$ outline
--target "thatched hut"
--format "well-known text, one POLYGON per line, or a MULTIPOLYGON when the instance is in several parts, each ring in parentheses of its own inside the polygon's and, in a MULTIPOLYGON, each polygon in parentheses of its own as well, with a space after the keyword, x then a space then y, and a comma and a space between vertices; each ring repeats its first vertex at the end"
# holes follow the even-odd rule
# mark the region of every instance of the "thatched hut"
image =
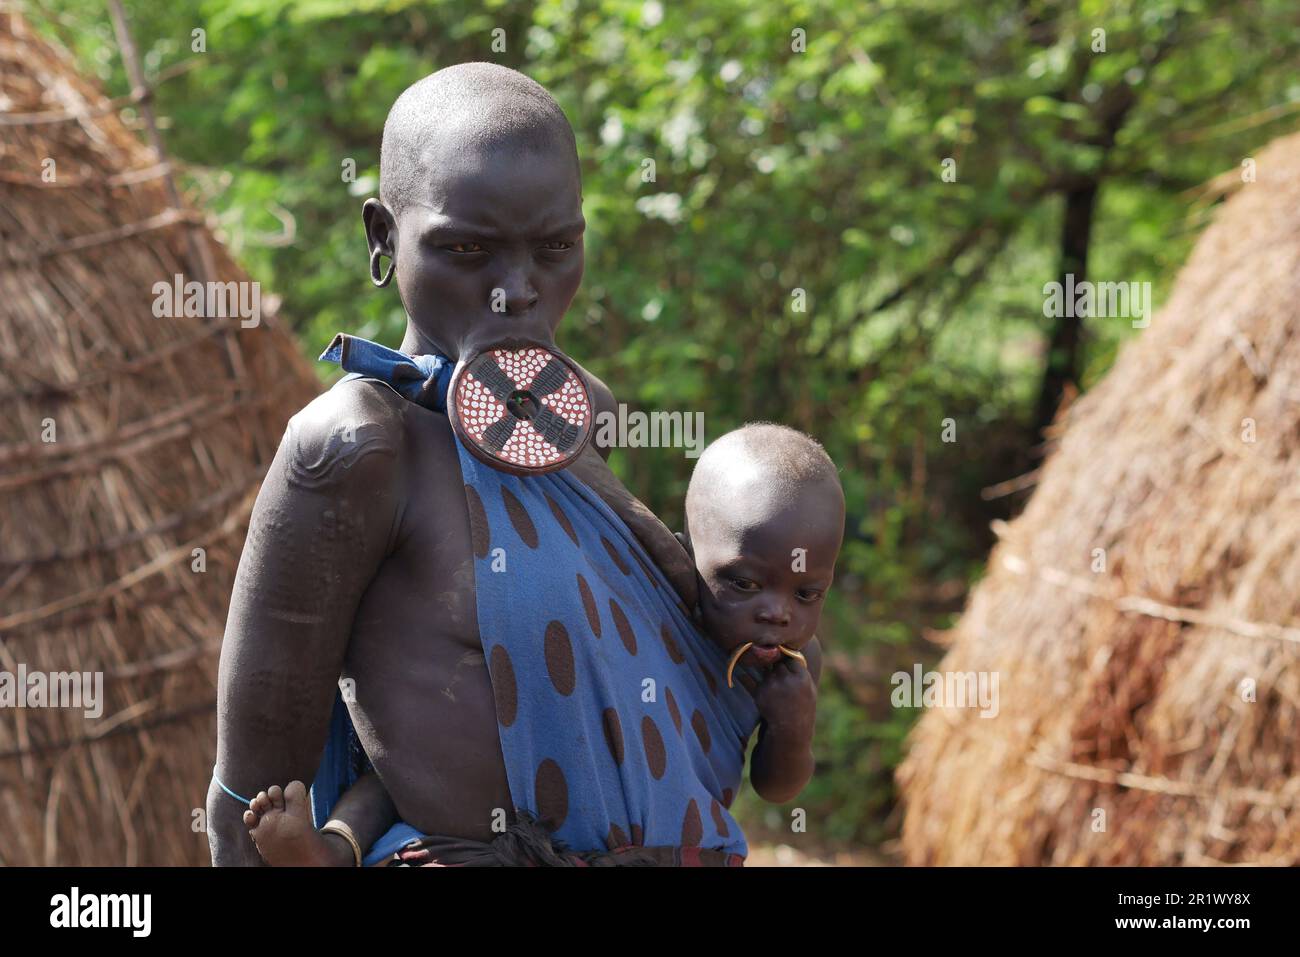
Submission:
POLYGON ((1257 181, 1239 187, 1198 243, 1163 309, 1122 353, 1113 370, 1066 414, 1059 441, 1023 514, 1004 528, 939 671, 998 673, 1001 697, 996 718, 952 706, 924 713, 899 776, 906 807, 902 847, 913 864, 1300 864, 1300 410, 1300 135, 1276 141, 1256 157, 1257 181))
POLYGON ((161 300, 155 284, 182 281, 247 283, 248 278, 204 229, 201 216, 176 204, 165 165, 125 126, 114 104, 76 74, 64 55, 36 37, 17 15, 0 13, 0 705, 0 792, 0 864, 199 864, 209 859, 200 816, 214 761, 216 661, 232 582, 253 498, 287 420, 318 389, 311 370, 270 316, 266 297, 255 328, 249 310, 204 308, 198 317, 161 300), (35 707, 42 682, 48 704, 69 703, 80 689, 83 707, 35 707), (90 673, 81 688, 49 672, 90 673), (102 673, 102 696, 92 703, 94 674, 102 673))

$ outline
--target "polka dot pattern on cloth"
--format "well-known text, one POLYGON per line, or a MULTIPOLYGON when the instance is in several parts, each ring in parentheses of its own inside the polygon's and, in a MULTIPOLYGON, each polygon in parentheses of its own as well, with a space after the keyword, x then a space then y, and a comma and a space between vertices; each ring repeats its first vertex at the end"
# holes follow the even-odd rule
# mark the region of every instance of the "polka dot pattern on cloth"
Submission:
POLYGON ((616 631, 629 654, 635 656, 637 652, 637 644, 634 630, 626 614, 615 599, 611 598, 609 602, 611 616, 615 624, 616 631))
POLYGON ((664 744, 664 740, 652 718, 647 715, 642 718, 641 732, 647 765, 652 776, 657 780, 663 778, 667 765, 667 754, 664 744))
POLYGON ((475 557, 481 559, 488 555, 489 544, 491 535, 484 506, 477 492, 472 486, 465 485, 466 497, 470 523, 472 551, 475 557))
POLYGON ((517 715, 518 694, 512 662, 504 645, 494 644, 489 659, 489 672, 493 685, 498 722, 505 727, 512 726, 517 715))
POLYGON ((544 496, 546 502, 557 522, 569 538, 577 546, 581 545, 574 530, 566 515, 554 501, 550 496, 544 496))
POLYGON ((682 846, 699 846, 703 836, 703 825, 699 808, 696 802, 692 797, 688 802, 683 822, 681 841, 682 846))
MULTIPOLYGON (((500 741, 513 803, 555 826, 555 836, 576 850, 600 850, 615 846, 690 846, 747 854, 744 835, 727 809, 742 780, 745 742, 759 722, 756 707, 744 687, 725 687, 726 655, 689 620, 674 589, 625 525, 597 495, 565 470, 522 477, 494 469, 459 449, 474 542, 478 620, 496 704, 500 741), (492 556, 499 548, 507 556, 503 571, 494 571, 492 556)), ((521 382, 547 373, 526 362, 504 370, 521 382)))
POLYGON ((548 673, 557 692, 566 696, 572 694, 575 688, 574 654, 567 630, 560 621, 552 621, 546 628, 544 640, 544 652, 548 673))
POLYGON ((602 716, 602 721, 607 744, 616 764, 621 765, 624 759, 624 744, 618 712, 613 708, 606 708, 602 716))
POLYGON ((536 529, 526 509, 516 496, 507 489, 502 487, 501 493, 504 505, 511 523, 519 537, 529 548, 537 548, 539 541, 536 529))
POLYGON ((629 846, 630 840, 621 828, 616 824, 611 826, 606 842, 608 849, 612 850, 629 846))
POLYGON ((600 638, 602 632, 600 615, 592 591, 580 572, 576 577, 580 597, 588 623, 595 638, 600 638))
POLYGON ((711 814, 714 824, 720 835, 724 837, 729 836, 729 829, 722 805, 716 799, 712 799, 710 804, 711 814))
POLYGON ((538 818, 546 823, 554 829, 562 826, 568 814, 569 804, 568 786, 564 775, 558 763, 549 758, 542 761, 538 768, 534 789, 536 796, 538 818))
POLYGON ((665 700, 673 723, 678 735, 681 735, 683 726, 680 711, 670 688, 665 686, 664 690, 665 700))

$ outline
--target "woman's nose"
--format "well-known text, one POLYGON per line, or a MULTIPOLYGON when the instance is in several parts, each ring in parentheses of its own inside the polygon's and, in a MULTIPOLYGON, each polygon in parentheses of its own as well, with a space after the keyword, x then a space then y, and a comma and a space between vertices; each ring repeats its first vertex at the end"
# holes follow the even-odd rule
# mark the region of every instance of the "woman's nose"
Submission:
POLYGON ((519 316, 528 314, 536 304, 539 298, 538 293, 530 285, 524 284, 514 292, 507 291, 504 298, 505 314, 519 316))
POLYGON ((514 316, 525 315, 534 307, 539 298, 538 291, 531 281, 526 264, 522 262, 512 264, 497 286, 493 289, 491 306, 494 311, 514 316))

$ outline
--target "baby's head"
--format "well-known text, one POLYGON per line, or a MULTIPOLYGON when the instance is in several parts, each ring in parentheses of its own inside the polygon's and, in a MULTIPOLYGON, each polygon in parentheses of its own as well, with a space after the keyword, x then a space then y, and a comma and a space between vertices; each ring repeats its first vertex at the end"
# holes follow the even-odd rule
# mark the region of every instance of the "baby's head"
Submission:
POLYGON ((371 251, 393 258, 398 288, 410 320, 423 342, 455 360, 490 345, 548 344, 580 285, 584 264, 581 180, 574 133, 560 107, 542 86, 517 71, 492 63, 470 62, 444 68, 407 88, 395 102, 385 122, 381 152, 380 199, 367 200, 362 212, 371 251))
POLYGON ((778 645, 797 651, 814 638, 842 540, 845 515, 844 497, 835 466, 817 441, 793 429, 772 423, 751 423, 716 440, 702 454, 692 476, 686 499, 686 538, 700 579, 700 611, 704 628, 728 653, 751 641, 754 646, 743 658, 756 665, 772 665, 780 656, 778 645))

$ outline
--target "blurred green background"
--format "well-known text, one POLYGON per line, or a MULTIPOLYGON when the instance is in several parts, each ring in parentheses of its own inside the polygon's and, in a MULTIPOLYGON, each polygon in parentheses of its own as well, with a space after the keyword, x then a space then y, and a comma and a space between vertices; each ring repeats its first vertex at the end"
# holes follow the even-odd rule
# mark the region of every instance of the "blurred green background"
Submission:
MULTIPOLYGON (((491 59, 526 72, 554 93, 576 130, 584 175, 588 275, 557 340, 635 409, 703 410, 709 438, 755 418, 781 421, 816 435, 841 467, 848 501, 848 534, 822 632, 829 664, 820 699, 816 778, 794 805, 808 810, 808 846, 886 848, 898 826, 891 775, 916 712, 889 707, 889 674, 940 657, 928 636, 952 623, 989 550, 991 520, 1012 515, 1027 493, 981 494, 1036 467, 1044 450, 1042 431, 1061 395, 1096 382, 1132 329, 1128 319, 1045 319, 1043 285, 1069 272, 1098 281, 1152 281, 1157 305, 1222 192, 1203 183, 1240 184, 1244 161, 1300 116, 1300 8, 1291 0, 1248 2, 840 2, 587 2, 409 2, 402 0, 126 0, 171 157, 182 165, 187 192, 219 221, 220 235, 256 280, 284 297, 281 313, 312 358, 337 330, 399 344, 405 320, 394 288, 372 289, 359 209, 377 190, 379 136, 388 107, 407 84, 447 64, 491 59), (944 420, 952 419, 957 441, 943 441, 944 420)), ((41 0, 26 10, 35 26, 60 40, 116 96, 129 90, 105 5, 89 0, 41 0)), ((616 450, 611 462, 626 484, 672 527, 679 527, 691 461, 672 449, 616 450)), ((747 790, 737 810, 753 837, 789 841, 789 808, 766 807, 747 790)))

